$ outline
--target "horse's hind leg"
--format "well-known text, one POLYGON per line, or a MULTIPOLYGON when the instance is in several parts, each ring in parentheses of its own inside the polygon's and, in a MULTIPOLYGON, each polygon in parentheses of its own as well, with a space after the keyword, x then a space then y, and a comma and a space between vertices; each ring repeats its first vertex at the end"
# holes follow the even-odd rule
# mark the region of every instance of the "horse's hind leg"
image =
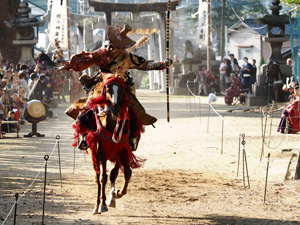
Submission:
POLYGON ((119 169, 119 167, 117 163, 116 163, 114 168, 111 170, 110 177, 111 186, 110 197, 108 203, 109 206, 113 208, 117 207, 116 206, 116 202, 115 197, 116 199, 115 186, 115 182, 118 175, 119 169))
POLYGON ((119 191, 118 189, 116 196, 116 198, 120 198, 127 193, 127 190, 128 186, 132 173, 132 171, 129 165, 123 165, 124 169, 124 174, 125 180, 122 191, 119 191))

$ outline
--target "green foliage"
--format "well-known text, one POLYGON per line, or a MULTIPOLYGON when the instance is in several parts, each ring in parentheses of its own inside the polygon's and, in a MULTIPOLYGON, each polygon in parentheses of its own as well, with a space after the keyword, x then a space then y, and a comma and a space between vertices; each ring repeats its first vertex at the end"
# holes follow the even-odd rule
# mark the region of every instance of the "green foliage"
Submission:
MULTIPOLYGON (((229 0, 231 1, 226 1, 225 20, 225 25, 229 28, 239 21, 239 16, 242 20, 242 18, 257 18, 262 17, 267 14, 268 14, 268 12, 266 8, 260 1, 254 0, 244 0, 242 5, 241 1, 235 0, 229 0)), ((213 35, 217 35, 217 41, 221 43, 221 32, 222 10, 222 5, 221 3, 216 7, 212 7, 212 29, 213 35)), ((216 46, 220 46, 220 43, 219 45, 216 46)))
POLYGON ((300 4, 300 0, 281 0, 281 3, 289 6, 299 6, 300 4))

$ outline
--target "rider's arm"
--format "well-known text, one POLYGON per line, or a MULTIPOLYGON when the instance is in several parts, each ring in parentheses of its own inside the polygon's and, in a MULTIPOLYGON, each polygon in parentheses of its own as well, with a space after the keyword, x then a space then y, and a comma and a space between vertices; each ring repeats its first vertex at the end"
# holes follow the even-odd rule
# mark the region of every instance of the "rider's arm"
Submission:
POLYGON ((142 57, 138 56, 135 55, 130 53, 130 57, 131 61, 135 66, 136 69, 143 70, 161 70, 166 69, 169 65, 169 61, 167 60, 163 61, 165 62, 161 62, 150 60, 146 60, 142 57))
POLYGON ((110 64, 113 60, 113 56, 109 50, 105 49, 99 49, 93 52, 84 52, 84 51, 71 57, 70 61, 66 62, 63 68, 68 70, 71 69, 75 71, 81 71, 86 69, 96 64, 97 65, 101 66, 110 64))

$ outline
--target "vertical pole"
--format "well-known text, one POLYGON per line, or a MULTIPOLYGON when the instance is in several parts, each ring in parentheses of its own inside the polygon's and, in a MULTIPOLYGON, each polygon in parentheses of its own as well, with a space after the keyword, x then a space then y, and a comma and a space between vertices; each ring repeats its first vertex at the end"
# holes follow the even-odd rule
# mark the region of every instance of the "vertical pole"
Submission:
MULTIPOLYGON (((243 163, 243 185, 245 189, 245 163, 244 159, 245 157, 244 156, 245 152, 243 148, 243 157, 242 155, 243 161, 242 159, 243 163)), ((243 146, 244 148, 244 145, 243 146)))
POLYGON ((13 225, 16 225, 17 209, 18 195, 18 193, 16 193, 15 196, 15 206, 14 219, 13 225))
POLYGON ((57 135, 56 138, 58 143, 57 147, 58 145, 58 153, 59 167, 60 181, 61 189, 62 187, 62 182, 61 167, 60 152, 60 144, 59 146, 60 139, 60 135, 57 135))
POLYGON ((207 22, 206 20, 207 28, 207 70, 211 71, 211 65, 210 60, 211 56, 210 54, 211 42, 210 38, 211 40, 211 0, 207 0, 207 22))
POLYGON ((272 126, 272 123, 274 111, 274 107, 275 101, 272 102, 271 115, 270 128, 269 135, 268 146, 270 146, 271 134, 272 128, 271 130, 272 126))
POLYGON ((200 124, 201 122, 201 97, 199 97, 199 112, 200 124))
POLYGON ((46 185, 47 169, 47 162, 49 158, 49 156, 47 155, 44 156, 45 162, 45 167, 44 182, 44 188, 43 199, 43 203, 42 218, 42 225, 44 225, 44 217, 45 205, 45 201, 46 185))
POLYGON ((250 183, 248 169, 247 162, 247 158, 245 148, 245 146, 243 146, 244 155, 245 159, 244 157, 246 169, 247 175, 248 186, 250 189, 250 183))
POLYGON ((67 30, 68 38, 68 47, 67 45, 68 51, 68 56, 70 60, 71 57, 71 51, 70 47, 71 49, 70 40, 70 24, 69 26, 70 22, 69 9, 69 4, 68 0, 66 0, 67 14, 67 26, 68 32, 67 30))
POLYGON ((169 64, 166 69, 166 85, 167 103, 167 120, 169 123, 170 119, 170 114, 169 97, 169 69, 170 61, 169 42, 170 24, 170 14, 171 4, 171 0, 168 0, 167 11, 166 31, 166 55, 167 59, 169 62, 169 64))
POLYGON ((263 139, 262 148, 260 159, 260 161, 261 161, 264 154, 264 150, 265 138, 266 129, 267 123, 267 118, 268 118, 266 113, 265 125, 264 123, 263 139))
POLYGON ((267 165, 266 174, 265 185, 264 198, 264 202, 265 204, 266 197, 267 187, 268 173, 269 169, 269 165, 270 153, 268 153, 268 158, 267 165))
POLYGON ((264 147, 263 134, 263 110, 261 106, 260 110, 261 114, 261 124, 262 138, 262 152, 264 147))
POLYGON ((208 107, 209 107, 208 111, 208 115, 207 126, 207 133, 209 133, 209 126, 210 112, 210 101, 208 107))
POLYGON ((237 174, 237 178, 239 173, 240 159, 240 151, 241 147, 240 149, 241 139, 241 134, 239 134, 239 138, 238 151, 238 159, 237 174))
POLYGON ((222 29, 222 37, 221 52, 221 59, 223 59, 225 55, 225 14, 226 4, 226 0, 222 0, 222 19, 221 23, 222 29))
POLYGON ((222 115, 222 127, 221 142, 221 154, 223 154, 223 147, 224 133, 224 115, 222 115))

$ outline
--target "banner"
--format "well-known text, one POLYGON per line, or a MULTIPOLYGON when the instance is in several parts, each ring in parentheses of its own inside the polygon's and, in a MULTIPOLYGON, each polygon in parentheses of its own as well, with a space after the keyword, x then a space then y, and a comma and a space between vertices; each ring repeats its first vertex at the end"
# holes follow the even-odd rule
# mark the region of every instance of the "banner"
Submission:
POLYGON ((66 49, 68 49, 68 23, 67 19, 68 13, 67 14, 68 6, 68 0, 53 0, 52 4, 50 21, 49 32, 49 38, 52 46, 55 47, 55 39, 58 39, 60 42, 60 47, 66 49))
POLYGON ((201 45, 206 45, 206 38, 207 38, 205 34, 206 32, 206 26, 207 8, 207 2, 202 0, 199 1, 198 16, 198 21, 197 36, 196 41, 201 45))

